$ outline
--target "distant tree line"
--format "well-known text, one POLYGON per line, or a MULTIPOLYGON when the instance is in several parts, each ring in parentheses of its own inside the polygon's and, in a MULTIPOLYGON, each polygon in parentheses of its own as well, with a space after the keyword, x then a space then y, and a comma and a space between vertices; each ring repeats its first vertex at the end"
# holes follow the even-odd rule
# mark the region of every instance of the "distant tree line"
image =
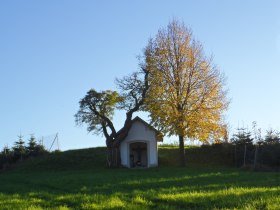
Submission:
POLYGON ((252 130, 245 128, 238 128, 229 140, 211 144, 205 144, 198 147, 193 147, 188 150, 188 154, 186 157, 186 162, 197 164, 211 164, 232 166, 264 171, 271 171, 280 170, 280 132, 271 128, 266 131, 263 136, 260 129, 256 129, 254 125, 252 130))
POLYGON ((7 147, 4 147, 0 153, 0 169, 5 169, 10 166, 10 165, 26 159, 31 157, 35 157, 43 155, 48 153, 44 146, 38 143, 33 135, 28 139, 27 143, 23 140, 23 136, 19 135, 21 136, 18 136, 18 140, 14 142, 14 146, 10 148, 6 146, 7 147))
POLYGON ((229 142, 234 146, 234 157, 235 165, 238 166, 248 167, 249 166, 255 168, 260 168, 275 167, 280 168, 280 132, 271 128, 267 130, 263 138, 260 129, 256 129, 256 124, 253 124, 253 130, 249 131, 248 129, 242 128, 237 129, 237 132, 233 136, 229 142))
MULTIPOLYGON (((185 147, 186 153, 185 159, 187 164, 198 165, 219 165, 242 168, 251 169, 258 171, 280 171, 280 132, 271 128, 267 130, 262 135, 261 129, 256 129, 256 124, 254 123, 252 129, 244 128, 238 128, 231 137, 227 136, 223 141, 214 141, 200 145, 190 145, 185 147)), ((178 145, 178 141, 170 144, 164 144, 159 147, 159 160, 160 164, 171 165, 178 164, 177 153, 172 150, 165 149, 179 146, 178 145), (164 151, 164 156, 162 156, 162 151, 164 151)))

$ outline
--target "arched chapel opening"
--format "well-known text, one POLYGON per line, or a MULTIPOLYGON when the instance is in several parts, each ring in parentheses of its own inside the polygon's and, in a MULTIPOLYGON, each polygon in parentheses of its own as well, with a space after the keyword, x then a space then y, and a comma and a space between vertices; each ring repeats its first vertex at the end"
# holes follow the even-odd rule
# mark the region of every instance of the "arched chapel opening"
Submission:
POLYGON ((130 143, 129 147, 129 151, 130 157, 129 155, 130 161, 130 168, 141 167, 148 167, 147 144, 146 142, 133 142, 135 143, 130 143))

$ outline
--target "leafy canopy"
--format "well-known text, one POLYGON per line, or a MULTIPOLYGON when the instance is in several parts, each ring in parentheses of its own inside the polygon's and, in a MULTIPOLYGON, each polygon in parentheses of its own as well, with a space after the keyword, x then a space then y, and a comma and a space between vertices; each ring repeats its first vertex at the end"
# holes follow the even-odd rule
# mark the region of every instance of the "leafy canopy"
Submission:
POLYGON ((75 116, 77 125, 84 123, 88 125, 87 130, 90 132, 94 131, 97 135, 103 132, 103 126, 108 127, 108 121, 112 120, 114 113, 114 111, 117 106, 117 104, 123 102, 124 98, 122 97, 115 91, 108 90, 99 92, 91 88, 87 93, 85 97, 80 101, 80 108, 75 116))
POLYGON ((214 64, 212 64, 212 59, 205 56, 201 44, 194 39, 190 30, 183 23, 173 20, 167 27, 159 30, 155 38, 150 40, 145 50, 145 67, 150 73, 150 87, 146 101, 146 108, 150 113, 154 125, 160 127, 162 131, 171 135, 176 135, 190 138, 194 138, 205 141, 215 137, 219 138, 224 136, 224 129, 222 113, 227 108, 226 91, 223 90, 224 82, 223 76, 214 64))

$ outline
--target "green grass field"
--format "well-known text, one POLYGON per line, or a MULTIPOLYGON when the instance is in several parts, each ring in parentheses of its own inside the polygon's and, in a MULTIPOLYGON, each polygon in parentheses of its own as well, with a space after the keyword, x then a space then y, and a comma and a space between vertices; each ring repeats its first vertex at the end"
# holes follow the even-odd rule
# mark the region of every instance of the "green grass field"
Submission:
POLYGON ((190 164, 185 168, 166 166, 167 152, 176 154, 173 148, 160 150, 160 159, 162 163, 159 168, 147 169, 108 169, 104 167, 105 148, 98 148, 94 149, 76 150, 51 155, 44 157, 27 161, 8 171, 0 173, 0 209, 280 209, 280 173, 274 172, 251 172, 238 169, 215 166, 206 166, 202 164, 190 164))

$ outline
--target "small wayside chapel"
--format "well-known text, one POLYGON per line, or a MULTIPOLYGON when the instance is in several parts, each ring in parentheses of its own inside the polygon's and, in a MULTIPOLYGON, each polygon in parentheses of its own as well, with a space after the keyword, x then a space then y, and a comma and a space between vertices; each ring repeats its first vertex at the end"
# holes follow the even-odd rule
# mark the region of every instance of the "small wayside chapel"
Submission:
POLYGON ((121 162, 122 166, 130 168, 153 167, 158 166, 158 150, 157 143, 164 141, 161 133, 149 124, 143 120, 139 117, 135 117, 131 127, 126 138, 122 142, 120 146, 121 162))

